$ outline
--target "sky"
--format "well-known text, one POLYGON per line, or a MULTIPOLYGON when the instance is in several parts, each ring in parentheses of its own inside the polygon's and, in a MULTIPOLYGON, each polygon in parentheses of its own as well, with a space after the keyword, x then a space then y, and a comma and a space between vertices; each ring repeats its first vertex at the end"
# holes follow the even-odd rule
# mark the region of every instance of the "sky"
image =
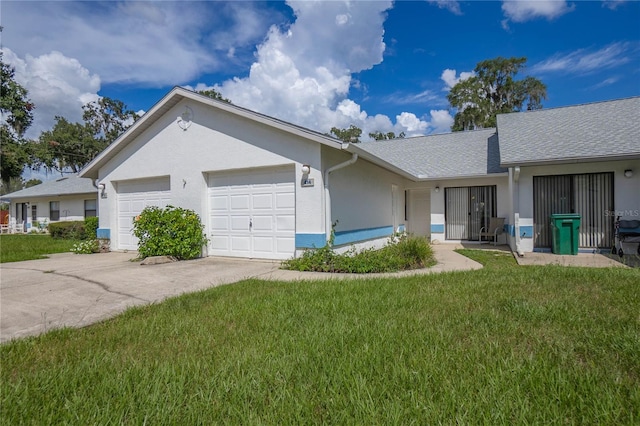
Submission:
POLYGON ((477 62, 498 57, 527 57, 527 66, 517 76, 533 76, 546 83, 548 99, 543 102, 544 109, 640 95, 640 1, 443 1, 289 1, 285 2, 217 1, 2 1, 0 5, 1 43, 3 61, 15 67, 17 81, 28 90, 30 98, 36 106, 34 122, 26 136, 34 139, 53 126, 55 115, 81 122, 82 105, 103 96, 121 100, 138 113, 148 110, 176 85, 195 90, 216 89, 235 104, 321 132, 356 124, 366 134, 375 131, 405 132, 408 136, 449 132, 455 113, 445 96, 458 80, 470 77, 477 62))

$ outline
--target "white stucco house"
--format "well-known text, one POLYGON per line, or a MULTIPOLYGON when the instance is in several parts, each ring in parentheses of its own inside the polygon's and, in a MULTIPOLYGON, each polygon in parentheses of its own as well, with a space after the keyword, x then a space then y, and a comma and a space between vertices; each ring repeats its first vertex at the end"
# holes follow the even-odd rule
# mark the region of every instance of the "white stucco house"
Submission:
POLYGON ((136 250, 137 242, 131 231, 134 217, 147 205, 172 205, 195 210, 202 219, 209 241, 205 255, 276 259, 290 258, 306 248, 324 246, 334 225, 336 247, 383 244, 395 231, 405 230, 440 242, 474 240, 492 216, 505 217, 505 238, 514 250, 525 252, 548 249, 546 213, 561 208, 592 215, 580 245, 585 249, 609 247, 612 230, 611 212, 640 210, 640 137, 635 125, 640 119, 640 98, 499 116, 498 128, 395 140, 348 144, 311 130, 180 88, 174 88, 118 139, 81 171, 80 177, 94 179, 99 191, 100 237, 110 239, 112 250, 136 250), (551 192, 560 185, 553 179, 571 181, 567 190, 573 200, 568 204, 552 204, 551 198, 566 199, 567 195, 551 192), (595 210, 582 210, 597 198, 595 210), (587 113, 601 116, 598 122, 587 113))
POLYGON ((40 224, 62 221, 82 221, 86 217, 97 216, 97 191, 92 179, 81 178, 76 175, 70 175, 7 194, 0 197, 0 202, 10 203, 9 212, 9 218, 14 225, 20 228, 20 232, 28 232, 32 229, 36 229, 40 224))

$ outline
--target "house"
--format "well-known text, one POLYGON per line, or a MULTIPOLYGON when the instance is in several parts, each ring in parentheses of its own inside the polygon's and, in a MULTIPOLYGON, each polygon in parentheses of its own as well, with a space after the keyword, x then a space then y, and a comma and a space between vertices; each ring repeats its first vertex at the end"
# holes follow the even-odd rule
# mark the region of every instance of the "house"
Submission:
POLYGON ((97 188, 93 185, 92 180, 72 175, 45 182, 34 186, 10 193, 0 197, 0 201, 10 203, 9 213, 11 222, 16 224, 19 232, 28 232, 32 229, 37 229, 39 224, 62 221, 84 220, 85 217, 97 216, 97 188))
MULTIPOLYGON (((258 113, 180 88, 174 88, 79 174, 99 182, 100 237, 110 239, 113 250, 136 250, 137 241, 131 232, 134 218, 147 206, 179 206, 199 213, 209 240, 206 255, 275 259, 287 259, 307 248, 321 247, 334 231, 336 247, 381 245, 395 232, 404 230, 444 242, 479 239, 480 231, 494 215, 506 218, 505 238, 514 250, 525 252, 547 248, 548 211, 555 212, 558 207, 548 200, 566 196, 550 191, 558 186, 550 176, 567 175, 575 177, 569 187, 578 194, 567 208, 586 215, 584 195, 576 188, 595 173, 597 182, 584 191, 610 191, 613 202, 602 206, 601 216, 640 205, 640 139, 633 125, 639 120, 640 98, 499 116, 497 128, 386 141, 349 143, 258 113), (603 121, 581 122, 580 117, 592 119, 587 113, 603 115, 603 121), (534 206, 543 210, 534 215, 534 206)), ((610 246, 613 221, 585 216, 584 231, 597 236, 581 238, 581 246, 590 249, 610 246)))
POLYGON ((509 197, 511 204, 509 214, 512 249, 520 253, 548 249, 551 245, 551 231, 549 215, 553 213, 579 213, 581 217, 578 246, 588 250, 612 247, 616 217, 640 219, 640 132, 636 124, 640 122, 640 97, 625 99, 515 114, 498 115, 497 124, 501 150, 501 165, 509 168, 509 197))

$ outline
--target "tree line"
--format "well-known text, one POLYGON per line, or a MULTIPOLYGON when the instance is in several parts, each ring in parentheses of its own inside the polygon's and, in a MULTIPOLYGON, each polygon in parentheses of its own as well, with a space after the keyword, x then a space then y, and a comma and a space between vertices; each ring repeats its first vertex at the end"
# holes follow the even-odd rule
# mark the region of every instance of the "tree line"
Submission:
MULTIPOLYGON (((29 140, 23 137, 33 121, 33 112, 36 107, 28 97, 28 91, 15 81, 15 69, 3 61, 0 51, 1 82, 0 109, 3 119, 0 125, 0 175, 5 193, 13 179, 19 179, 27 166, 36 169, 44 168, 49 171, 77 173, 96 156, 112 143, 139 118, 138 114, 130 109, 121 101, 105 97, 83 105, 82 123, 74 123, 61 116, 56 116, 53 128, 42 132, 37 140, 29 140)), ((515 76, 525 67, 526 57, 498 58, 479 62, 470 78, 458 81, 451 89, 447 97, 451 107, 457 110, 451 131, 461 131, 496 127, 496 114, 541 109, 542 100, 546 98, 546 86, 538 79, 529 76, 517 81, 515 76)), ((361 143, 362 130, 355 125, 342 129, 333 127, 328 135, 348 143, 361 143)), ((375 131, 368 134, 371 139, 380 140, 404 138, 405 133, 375 131)), ((232 103, 212 89, 198 93, 217 100, 232 103)))

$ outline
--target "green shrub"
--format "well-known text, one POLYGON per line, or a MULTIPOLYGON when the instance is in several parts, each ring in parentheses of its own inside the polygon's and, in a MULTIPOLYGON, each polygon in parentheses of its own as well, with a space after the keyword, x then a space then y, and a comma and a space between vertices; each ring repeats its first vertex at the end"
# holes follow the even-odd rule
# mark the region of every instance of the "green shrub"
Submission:
POLYGON ((198 215, 194 211, 176 207, 168 206, 164 209, 154 206, 144 208, 140 215, 135 218, 134 222, 133 233, 139 239, 138 251, 141 258, 164 255, 173 256, 181 260, 197 258, 201 256, 202 248, 208 240, 203 233, 203 226, 198 215))
POLYGON ((303 271, 350 273, 368 273, 391 272, 423 268, 435 264, 432 250, 426 238, 422 237, 402 235, 392 237, 384 248, 378 249, 365 249, 358 252, 354 248, 342 254, 335 253, 331 244, 333 239, 322 248, 305 250, 300 257, 287 260, 281 264, 284 269, 303 271))
POLYGON ((55 222, 48 225, 49 232, 51 237, 61 239, 76 239, 80 240, 85 238, 85 227, 84 222, 80 221, 65 221, 61 222, 55 222))
POLYGON ((97 231, 99 224, 99 218, 97 217, 86 217, 84 221, 84 224, 86 236, 87 239, 95 239, 97 236, 97 231))

